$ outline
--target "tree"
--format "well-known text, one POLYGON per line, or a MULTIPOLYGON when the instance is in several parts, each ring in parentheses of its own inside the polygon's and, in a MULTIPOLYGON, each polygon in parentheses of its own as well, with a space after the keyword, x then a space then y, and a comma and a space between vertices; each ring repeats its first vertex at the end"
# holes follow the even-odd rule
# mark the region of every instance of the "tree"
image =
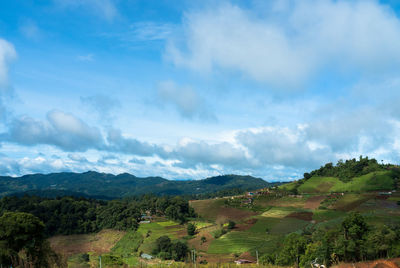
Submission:
POLYGON ((365 243, 366 235, 368 234, 369 228, 363 216, 356 212, 351 212, 345 219, 342 223, 341 228, 343 236, 339 237, 337 241, 336 246, 337 252, 341 252, 341 256, 342 260, 347 261, 358 261, 362 260, 364 255, 365 243))
POLYGON ((188 223, 187 230, 188 235, 192 236, 195 235, 196 231, 196 226, 194 224, 190 223, 188 223))
POLYGON ((280 252, 278 257, 277 260, 277 264, 286 266, 295 264, 299 267, 300 258, 305 252, 307 244, 307 242, 306 238, 296 233, 291 233, 285 238, 284 242, 284 246, 280 252))
POLYGON ((166 235, 159 237, 156 241, 156 254, 162 252, 170 252, 171 250, 171 244, 172 246, 171 239, 167 236, 166 235))
POLYGON ((5 212, 0 218, 0 253, 1 263, 9 265, 17 266, 23 261, 20 254, 23 250, 26 256, 26 261, 36 267, 48 267, 47 256, 48 252, 50 249, 47 244, 44 235, 44 224, 36 217, 31 214, 22 212, 5 212))
POLYGON ((229 219, 228 226, 229 231, 230 230, 235 228, 236 223, 234 221, 230 220, 229 219))
POLYGON ((205 243, 207 240, 205 236, 202 236, 201 239, 201 244, 205 243))
POLYGON ((176 261, 184 261, 188 252, 188 248, 186 244, 180 241, 176 241, 178 242, 174 243, 172 248, 173 254, 173 259, 176 261))

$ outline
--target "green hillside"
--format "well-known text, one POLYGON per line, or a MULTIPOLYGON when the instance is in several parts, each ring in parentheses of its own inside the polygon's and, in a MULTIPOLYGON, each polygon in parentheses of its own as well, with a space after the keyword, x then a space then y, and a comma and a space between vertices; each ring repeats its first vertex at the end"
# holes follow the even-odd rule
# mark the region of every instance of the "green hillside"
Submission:
POLYGON ((391 190, 395 189, 400 177, 400 170, 399 166, 378 164, 376 160, 360 157, 360 160, 349 160, 345 162, 339 161, 337 165, 333 167, 332 163, 329 163, 319 169, 305 174, 303 179, 279 186, 279 189, 289 191, 295 193, 318 193, 341 192, 361 192, 378 191, 391 190))

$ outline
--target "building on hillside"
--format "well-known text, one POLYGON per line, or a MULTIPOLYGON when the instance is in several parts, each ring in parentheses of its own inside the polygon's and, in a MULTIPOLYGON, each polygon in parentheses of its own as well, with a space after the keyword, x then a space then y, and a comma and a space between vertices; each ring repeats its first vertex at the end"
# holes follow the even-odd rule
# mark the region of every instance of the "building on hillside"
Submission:
POLYGON ((152 220, 152 216, 151 216, 147 214, 142 214, 141 216, 141 220, 144 221, 151 221, 152 220))
POLYGON ((245 204, 252 204, 253 203, 253 199, 251 198, 250 198, 243 200, 242 203, 245 204))
POLYGON ((234 262, 239 265, 241 264, 245 264, 252 263, 252 261, 244 259, 239 259, 235 261, 234 262))
POLYGON ((145 253, 142 253, 141 256, 141 258, 149 260, 153 259, 153 256, 150 255, 145 253))

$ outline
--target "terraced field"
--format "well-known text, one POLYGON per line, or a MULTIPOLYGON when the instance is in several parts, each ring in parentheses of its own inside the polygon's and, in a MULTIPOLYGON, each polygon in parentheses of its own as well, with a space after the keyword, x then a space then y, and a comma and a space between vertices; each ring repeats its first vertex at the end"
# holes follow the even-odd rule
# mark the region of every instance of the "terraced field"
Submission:
MULTIPOLYGON (((294 232, 299 233, 323 227, 334 227, 340 224, 350 211, 358 211, 367 219, 370 224, 400 224, 400 210, 397 202, 400 201, 400 193, 395 193, 386 197, 381 195, 377 192, 368 192, 358 193, 350 190, 360 187, 368 189, 367 185, 377 178, 383 178, 383 183, 378 187, 391 185, 385 178, 385 172, 358 177, 351 183, 344 183, 336 178, 328 178, 314 177, 299 187, 299 191, 307 192, 307 194, 290 195, 277 192, 269 195, 255 195, 251 204, 245 203, 248 197, 241 196, 215 199, 191 201, 190 205, 194 208, 199 217, 191 221, 197 226, 197 233, 191 237, 187 236, 187 226, 163 219, 147 224, 141 224, 136 232, 113 232, 101 234, 102 238, 108 241, 104 250, 96 250, 90 253, 90 262, 95 265, 99 254, 113 254, 122 258, 125 263, 133 267, 144 261, 138 257, 140 251, 150 254, 155 246, 155 242, 160 236, 167 235, 173 240, 185 240, 189 247, 196 249, 200 260, 206 260, 211 263, 230 262, 241 257, 255 261, 256 251, 261 255, 267 253, 272 254, 279 248, 287 235, 294 232), (232 230, 228 230, 228 221, 233 221, 237 224, 232 230), (228 232, 218 237, 214 235, 223 229, 228 232), (330 191, 340 192, 345 189, 351 192, 330 194, 330 191)), ((89 250, 89 244, 95 249, 96 235, 85 235, 80 240, 74 237, 75 244, 71 244, 69 248, 83 248, 89 250)), ((67 238, 53 238, 52 246, 69 244, 67 238)), ((81 251, 70 251, 71 261, 78 258, 81 251)), ((166 263, 157 260, 161 266, 166 263)))

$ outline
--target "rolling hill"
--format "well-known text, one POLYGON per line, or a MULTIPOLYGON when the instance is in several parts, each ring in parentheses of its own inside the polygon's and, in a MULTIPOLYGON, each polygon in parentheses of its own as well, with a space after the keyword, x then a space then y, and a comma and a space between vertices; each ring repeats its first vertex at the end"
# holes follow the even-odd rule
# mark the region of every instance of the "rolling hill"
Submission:
POLYGON ((399 183, 400 173, 400 168, 395 165, 388 165, 378 164, 375 159, 361 158, 358 160, 348 160, 345 162, 340 162, 335 166, 329 163, 317 170, 315 170, 310 173, 305 173, 303 179, 279 186, 280 189, 290 191, 294 193, 319 193, 342 192, 357 192, 359 193, 373 191, 382 191, 395 189, 399 183))
POLYGON ((238 188, 244 190, 262 188, 272 185, 262 179, 249 176, 231 175, 227 175, 212 177, 200 180, 174 181, 159 177, 148 177, 142 178, 126 173, 115 175, 91 171, 83 173, 72 173, 68 172, 45 174, 39 174, 25 175, 20 177, 0 176, 0 196, 20 194, 34 194, 43 196, 66 195, 93 197, 108 199, 151 193, 159 195, 187 195, 211 193, 223 190, 238 188))

